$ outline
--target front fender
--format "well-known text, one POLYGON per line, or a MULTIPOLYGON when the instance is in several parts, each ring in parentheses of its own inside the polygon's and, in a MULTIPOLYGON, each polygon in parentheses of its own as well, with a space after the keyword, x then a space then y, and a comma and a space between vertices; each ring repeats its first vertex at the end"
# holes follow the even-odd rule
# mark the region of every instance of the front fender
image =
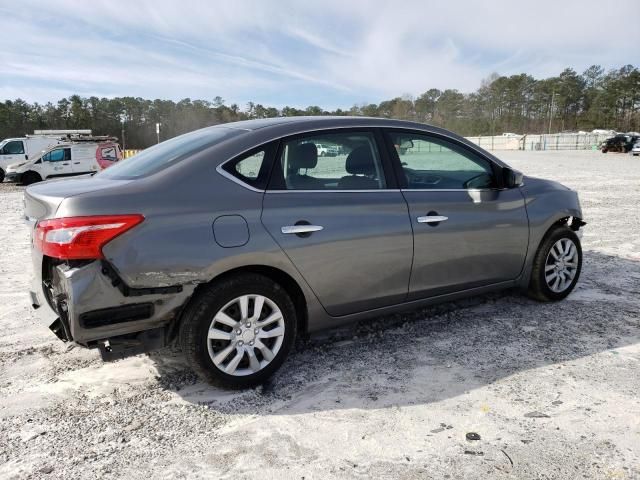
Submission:
MULTIPOLYGON (((525 205, 529 221, 529 247, 521 280, 521 286, 525 288, 528 286, 534 258, 539 246, 551 228, 556 224, 563 222, 568 222, 569 217, 584 220, 579 200, 578 193, 556 182, 527 177, 521 189, 525 200, 525 205)), ((580 228, 581 224, 577 223, 571 224, 574 229, 580 228)))

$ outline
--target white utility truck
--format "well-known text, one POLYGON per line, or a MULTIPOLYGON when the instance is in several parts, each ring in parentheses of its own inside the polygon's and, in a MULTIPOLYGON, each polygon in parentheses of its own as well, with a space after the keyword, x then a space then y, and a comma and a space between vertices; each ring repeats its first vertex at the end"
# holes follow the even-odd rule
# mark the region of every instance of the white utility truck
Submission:
POLYGON ((7 167, 12 164, 27 161, 35 156, 39 156, 43 151, 48 149, 52 146, 68 141, 73 138, 80 138, 91 135, 91 130, 83 129, 81 130, 35 130, 33 135, 25 135, 24 137, 10 138, 5 139, 0 142, 0 183, 4 180, 7 167))

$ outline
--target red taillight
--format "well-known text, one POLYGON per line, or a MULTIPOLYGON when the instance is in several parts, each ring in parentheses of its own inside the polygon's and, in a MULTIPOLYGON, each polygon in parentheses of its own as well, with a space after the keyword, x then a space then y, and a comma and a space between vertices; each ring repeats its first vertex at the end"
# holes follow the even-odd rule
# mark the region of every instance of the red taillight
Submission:
POLYGON ((102 247, 113 239, 137 225, 145 219, 142 215, 105 215, 101 216, 75 217, 51 219, 38 222, 35 233, 35 245, 44 255, 61 259, 103 259, 102 247))

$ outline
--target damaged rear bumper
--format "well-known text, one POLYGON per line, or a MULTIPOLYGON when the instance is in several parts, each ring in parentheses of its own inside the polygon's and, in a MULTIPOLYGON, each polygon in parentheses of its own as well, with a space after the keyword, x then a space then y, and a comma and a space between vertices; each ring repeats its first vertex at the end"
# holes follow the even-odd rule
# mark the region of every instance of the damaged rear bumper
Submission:
POLYGON ((132 289, 124 285, 113 268, 105 262, 94 261, 80 266, 61 264, 52 268, 52 279, 34 286, 30 293, 31 302, 38 317, 63 341, 72 341, 86 347, 99 348, 104 361, 144 352, 166 345, 172 336, 170 327, 194 289, 194 285, 159 288, 132 289))

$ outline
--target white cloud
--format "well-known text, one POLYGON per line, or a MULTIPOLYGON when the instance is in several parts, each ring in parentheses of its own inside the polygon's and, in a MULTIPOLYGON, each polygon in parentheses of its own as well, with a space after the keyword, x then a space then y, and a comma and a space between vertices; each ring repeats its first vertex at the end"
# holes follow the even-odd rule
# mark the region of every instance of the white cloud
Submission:
POLYGON ((567 65, 580 71, 595 62, 609 68, 639 61, 640 32, 630 25, 636 10, 636 1, 622 0, 613 6, 593 1, 539 1, 535 3, 507 1, 463 2, 332 0, 297 2, 293 0, 271 1, 138 1, 94 0, 90 2, 25 0, 0 7, 4 21, 0 51, 0 94, 39 100, 59 98, 61 92, 86 94, 93 93, 168 98, 210 98, 216 94, 232 100, 282 104, 292 102, 304 105, 318 102, 350 104, 364 99, 375 101, 405 93, 418 94, 432 87, 475 91, 482 79, 494 71, 504 74, 525 72, 538 76, 556 75, 567 65))

